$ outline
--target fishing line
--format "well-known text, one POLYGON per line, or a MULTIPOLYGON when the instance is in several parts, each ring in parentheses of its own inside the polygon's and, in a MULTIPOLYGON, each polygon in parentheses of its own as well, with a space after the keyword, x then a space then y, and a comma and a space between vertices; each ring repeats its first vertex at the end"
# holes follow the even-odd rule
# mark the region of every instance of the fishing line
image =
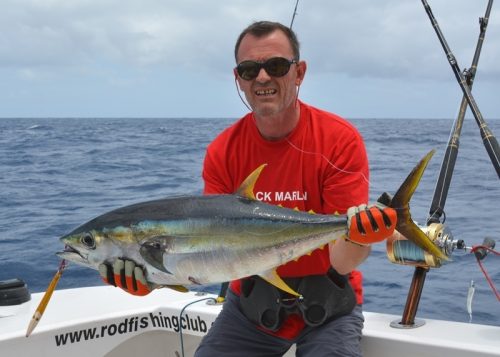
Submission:
MULTIPOLYGON (((481 261, 481 259, 477 256, 476 255, 476 259, 479 266, 489 285, 497 299, 500 303, 500 294, 496 288, 491 278, 487 272, 481 261)), ((487 246, 481 246, 483 245, 479 246, 475 246, 471 251, 471 253, 473 253, 480 249, 482 249, 498 256, 500 256, 500 252, 497 251, 487 246)))
POLYGON ((197 300, 193 301, 185 305, 180 312, 179 317, 179 330, 181 349, 181 357, 185 357, 184 345, 182 327, 182 316, 187 307, 188 307, 196 303, 198 303, 204 301, 208 301, 210 300, 214 302, 214 304, 217 304, 217 300, 215 298, 211 297, 206 297, 208 298, 204 298, 197 300))
MULTIPOLYGON (((300 152, 307 155, 314 155, 319 156, 329 164, 333 168, 343 173, 350 174, 357 174, 361 175, 364 181, 370 184, 369 180, 363 172, 359 171, 351 171, 343 169, 337 166, 327 157, 323 154, 319 152, 314 152, 306 151, 293 144, 286 136, 285 140, 291 147, 300 152)), ((247 107, 249 111, 253 112, 253 111, 243 98, 240 93, 237 83, 237 79, 235 77, 235 84, 237 91, 239 97, 243 104, 247 107)), ((300 89, 300 84, 297 88, 295 101, 297 106, 298 102, 298 96, 300 89)), ((253 116, 255 122, 255 116, 253 116)))
MULTIPOLYGON (((237 78, 235 75, 235 85, 237 92, 238 95, 241 101, 249 111, 253 113, 253 111, 249 104, 245 101, 241 95, 239 85, 238 87, 237 78)), ((297 106, 298 101, 298 97, 300 90, 300 85, 297 85, 296 88, 295 102, 297 106)))
MULTIPOLYGON (((356 172, 346 170, 341 168, 337 166, 327 157, 323 153, 309 152, 304 150, 298 147, 294 144, 287 138, 285 138, 286 142, 293 148, 298 151, 304 154, 311 155, 317 155, 321 156, 323 160, 324 160, 333 168, 343 173, 348 174, 360 174, 365 182, 367 182, 370 186, 370 182, 364 173, 360 171, 356 172)), ((235 74, 235 84, 238 95, 241 101, 250 112, 254 112, 253 111, 250 106, 243 98, 240 92, 240 89, 237 82, 237 78, 235 74)), ((297 11, 299 0, 296 1, 291 21, 289 28, 292 29, 295 18, 297 14, 297 11)), ((300 84, 298 84, 296 90, 295 102, 298 106, 298 97, 300 90, 300 84)), ((254 118, 255 121, 255 115, 254 118)))
MULTIPOLYGON (((237 78, 235 75, 235 83, 238 95, 243 104, 245 105, 248 110, 252 112, 252 110, 250 107, 242 97, 237 83, 237 78)), ((295 18, 298 13, 297 12, 297 11, 299 0, 296 0, 296 1, 292 17, 291 22, 289 28, 292 29, 295 18)), ((298 87, 296 99, 298 98, 298 93, 300 88, 300 84, 298 87)))
POLYGON ((363 172, 359 171, 351 171, 343 169, 335 165, 327 156, 322 153, 318 152, 314 152, 306 151, 300 148, 294 144, 287 138, 285 138, 286 141, 291 147, 300 152, 309 155, 314 155, 319 156, 324 160, 333 168, 343 173, 350 174, 360 174, 364 181, 370 184, 369 180, 363 172))
POLYGON ((242 97, 240 91, 239 87, 237 83, 237 79, 235 75, 235 84, 237 92, 238 95, 243 104, 245 105, 250 112, 252 112, 252 109, 250 107, 242 97))
POLYGON ((447 216, 444 210, 440 210, 439 212, 436 211, 431 213, 430 211, 426 218, 426 222, 432 222, 433 219, 437 217, 435 216, 439 213, 442 218, 441 220, 437 219, 439 220, 435 223, 439 223, 444 224, 446 221, 447 216))

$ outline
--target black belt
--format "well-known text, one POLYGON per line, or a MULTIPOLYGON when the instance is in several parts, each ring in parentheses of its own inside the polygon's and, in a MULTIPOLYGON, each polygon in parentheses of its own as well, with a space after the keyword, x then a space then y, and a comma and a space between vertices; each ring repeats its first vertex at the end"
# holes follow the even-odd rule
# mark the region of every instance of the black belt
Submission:
POLYGON ((293 296, 270 284, 258 276, 253 276, 242 280, 240 299, 241 310, 250 321, 272 331, 277 331, 290 314, 300 314, 307 325, 312 326, 317 326, 347 314, 351 312, 356 304, 355 294, 348 280, 348 276, 339 275, 332 267, 325 275, 314 275, 297 278, 284 278, 285 283, 302 296, 298 297, 293 296))

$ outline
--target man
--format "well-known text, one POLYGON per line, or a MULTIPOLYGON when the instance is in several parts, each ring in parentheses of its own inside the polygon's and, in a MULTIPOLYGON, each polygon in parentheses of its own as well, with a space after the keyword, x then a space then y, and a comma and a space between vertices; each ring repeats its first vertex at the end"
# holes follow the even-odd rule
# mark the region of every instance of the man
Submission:
MULTIPOLYGON (((361 274, 354 269, 369 256, 371 243, 382 241, 393 233, 397 214, 390 208, 364 205, 368 199, 368 161, 362 137, 350 123, 336 115, 317 109, 298 100, 298 93, 307 69, 306 63, 300 59, 299 44, 295 35, 289 28, 278 23, 262 21, 252 24, 241 33, 235 47, 236 66, 234 70, 235 80, 245 97, 252 111, 220 134, 207 148, 203 172, 205 194, 233 193, 250 173, 263 164, 267 164, 255 186, 254 193, 257 199, 291 208, 325 214, 348 214, 348 236, 317 249, 309 254, 277 268, 278 274, 294 289, 300 293, 300 297, 286 294, 258 277, 251 277, 231 282, 224 307, 196 352, 196 356, 281 356, 295 343, 299 356, 361 356, 360 341, 363 324, 361 274)), ((153 288, 144 280, 142 269, 129 262, 116 261, 113 271, 104 265, 100 271, 106 281, 137 295, 147 294, 153 288)))
MULTIPOLYGON (((205 194, 233 193, 250 172, 262 164, 266 163, 253 192, 259 200, 292 208, 319 213, 346 213, 349 207, 366 203, 368 199, 368 162, 362 138, 353 126, 343 119, 300 102, 297 97, 307 69, 306 63, 300 60, 299 45, 295 34, 288 28, 278 23, 256 22, 242 32, 235 46, 236 67, 234 71, 235 79, 252 111, 217 137, 208 147, 204 165, 205 194)), ((198 349, 196 356, 279 356, 286 352, 293 343, 297 343, 297 355, 318 356, 330 355, 343 356, 361 355, 359 343, 363 324, 362 309, 361 273, 353 271, 368 256, 370 249, 369 243, 382 240, 392 234, 396 220, 394 210, 386 208, 383 212, 376 207, 366 210, 362 207, 350 211, 357 220, 355 227, 350 232, 350 240, 340 240, 278 268, 280 277, 296 279, 305 276, 326 276, 338 281, 346 274, 350 274, 349 279, 356 293, 356 308, 346 307, 350 311, 340 311, 339 316, 318 316, 318 321, 326 320, 317 327, 314 321, 304 321, 304 309, 292 309, 284 307, 278 311, 261 307, 268 305, 272 307, 273 301, 265 301, 262 295, 288 300, 281 294, 276 295, 276 288, 255 278, 231 282, 227 301, 221 313, 198 349), (393 218, 388 228, 382 222, 377 233, 359 235, 357 224, 368 212, 379 219, 386 213, 393 218), (260 295, 252 293, 259 286, 260 295)), ((310 301, 320 298, 307 290, 329 288, 326 282, 324 286, 310 285, 302 292, 305 301, 295 303, 305 305, 310 293, 310 301)), ((364 222, 365 230, 372 230, 371 224, 364 222)))

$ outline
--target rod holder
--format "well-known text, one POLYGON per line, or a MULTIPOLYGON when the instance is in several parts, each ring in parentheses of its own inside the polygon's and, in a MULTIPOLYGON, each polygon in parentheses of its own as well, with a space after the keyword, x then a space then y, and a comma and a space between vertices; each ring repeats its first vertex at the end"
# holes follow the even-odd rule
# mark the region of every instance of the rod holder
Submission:
POLYGON ((416 320, 415 318, 420 300, 427 272, 429 271, 429 267, 419 267, 416 266, 408 294, 406 304, 401 321, 396 320, 391 322, 390 326, 394 328, 407 329, 416 328, 424 325, 426 321, 422 320, 416 320))

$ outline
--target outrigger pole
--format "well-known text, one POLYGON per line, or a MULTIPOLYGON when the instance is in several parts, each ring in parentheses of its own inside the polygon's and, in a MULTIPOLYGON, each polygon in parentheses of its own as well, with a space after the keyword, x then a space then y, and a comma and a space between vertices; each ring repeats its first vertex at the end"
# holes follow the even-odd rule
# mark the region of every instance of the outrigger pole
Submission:
MULTIPOLYGON (((480 129, 484 144, 498 175, 500 176, 500 166, 498 160, 499 147, 496 140, 483 119, 472 96, 471 91, 476 72, 492 6, 494 0, 489 0, 484 17, 479 19, 480 31, 471 67, 462 74, 459 69, 457 62, 445 40, 430 7, 426 0, 421 0, 430 18, 449 61, 464 93, 458 114, 451 131, 449 140, 434 193, 427 225, 434 223, 439 223, 442 216, 459 148, 459 140, 467 106, 470 105, 480 129)), ((420 266, 415 268, 401 322, 391 322, 391 326, 398 328, 413 328, 421 326, 424 322, 415 319, 428 268, 420 266)))
POLYGON ((292 29, 293 24, 296 16, 297 14, 297 9, 299 1, 300 0, 296 0, 295 6, 291 21, 289 28, 292 29))
MULTIPOLYGON (((446 55, 464 95, 480 129, 482 139, 491 161, 500 179, 500 147, 495 137, 487 125, 479 109, 471 92, 471 89, 467 83, 465 77, 460 70, 456 59, 446 41, 435 18, 429 5, 426 0, 422 0, 422 2, 446 55)), ((488 20, 486 17, 486 23, 488 20)))

